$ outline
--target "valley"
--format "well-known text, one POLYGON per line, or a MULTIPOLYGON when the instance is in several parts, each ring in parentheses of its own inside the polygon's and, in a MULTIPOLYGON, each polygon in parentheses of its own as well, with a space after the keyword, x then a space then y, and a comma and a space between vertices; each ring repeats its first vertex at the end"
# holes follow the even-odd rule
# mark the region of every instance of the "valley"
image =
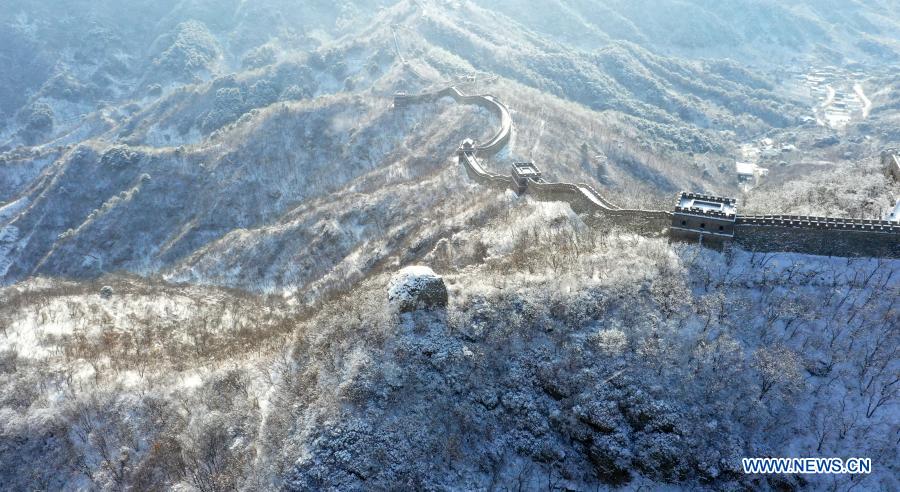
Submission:
POLYGON ((900 5, 894 0, 868 2, 647 0, 459 1, 429 0, 263 1, 211 0, 15 0, 0 13, 0 64, 14 69, 0 71, 0 484, 12 490, 854 490, 897 490, 900 344, 900 227, 890 214, 900 200, 900 184, 886 164, 900 149, 900 5), (864 475, 748 474, 740 458, 765 456, 870 457, 874 472, 864 475), (401 304, 395 293, 409 271, 424 275, 429 289, 411 282, 401 304))

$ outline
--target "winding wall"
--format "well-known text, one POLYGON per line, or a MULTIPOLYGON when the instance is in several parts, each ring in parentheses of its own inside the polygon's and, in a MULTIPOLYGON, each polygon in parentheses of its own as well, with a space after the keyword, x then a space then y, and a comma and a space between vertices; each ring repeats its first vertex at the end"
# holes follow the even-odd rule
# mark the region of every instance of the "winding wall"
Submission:
MULTIPOLYGON (((900 258, 900 223, 876 220, 781 215, 743 216, 737 215, 734 224, 734 241, 746 250, 765 252, 782 251, 831 256, 863 256, 900 258)), ((619 208, 605 199, 591 186, 581 183, 550 183, 540 179, 529 178, 524 191, 537 200, 567 202, 576 213, 587 215, 587 221, 595 225, 614 225, 646 233, 659 233, 669 228, 674 216, 673 212, 619 208)), ((469 178, 481 184, 500 190, 520 190, 512 175, 503 175, 486 170, 479 159, 497 154, 509 142, 512 124, 508 109, 494 95, 465 95, 454 86, 437 92, 415 95, 397 94, 394 100, 395 108, 417 103, 433 102, 444 97, 450 97, 460 104, 472 104, 485 107, 500 119, 500 128, 485 144, 465 143, 458 151, 459 163, 464 167, 469 178)))
MULTIPOLYGON (((472 104, 484 107, 496 115, 501 123, 498 131, 485 143, 475 143, 471 148, 461 147, 458 152, 460 164, 465 168, 468 176, 476 182, 498 189, 517 189, 516 183, 510 175, 502 175, 486 170, 482 165, 480 159, 494 155, 502 150, 509 142, 512 122, 508 109, 493 95, 465 95, 454 86, 437 92, 415 95, 395 95, 395 106, 400 107, 415 103, 432 102, 444 97, 450 97, 460 104, 472 104)), ((648 230, 663 231, 671 220, 671 214, 663 211, 625 210, 613 205, 588 184, 550 183, 539 180, 529 179, 526 192, 535 199, 543 201, 563 201, 569 203, 576 213, 595 215, 602 215, 606 222, 612 225, 648 230)))

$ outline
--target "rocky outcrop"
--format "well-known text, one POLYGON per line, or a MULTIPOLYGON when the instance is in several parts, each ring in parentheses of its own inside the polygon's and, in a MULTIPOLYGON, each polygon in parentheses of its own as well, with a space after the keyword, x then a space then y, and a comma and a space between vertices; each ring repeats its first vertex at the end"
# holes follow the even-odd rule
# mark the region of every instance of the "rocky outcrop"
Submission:
POLYGON ((430 268, 425 266, 410 266, 402 269, 391 278, 388 285, 388 302, 401 313, 426 309, 445 308, 448 301, 448 293, 443 279, 430 268))
POLYGON ((99 293, 101 298, 106 299, 110 299, 113 295, 114 292, 112 287, 107 285, 101 288, 99 293))

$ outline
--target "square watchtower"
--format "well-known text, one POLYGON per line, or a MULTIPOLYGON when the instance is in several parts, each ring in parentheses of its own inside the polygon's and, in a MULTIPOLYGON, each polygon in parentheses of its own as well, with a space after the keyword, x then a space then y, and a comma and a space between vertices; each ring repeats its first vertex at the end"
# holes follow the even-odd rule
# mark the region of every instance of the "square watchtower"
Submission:
POLYGON ((533 162, 517 162, 512 165, 512 176, 517 186, 519 194, 523 194, 527 186, 527 182, 530 178, 536 181, 540 180, 542 173, 535 165, 533 162))
POLYGON ((393 105, 395 109, 409 106, 412 102, 412 97, 404 91, 399 91, 394 93, 393 105))
POLYGON ((673 215, 671 230, 672 237, 695 242, 721 244, 733 240, 737 211, 734 198, 720 197, 686 192, 682 192, 678 197, 673 215))

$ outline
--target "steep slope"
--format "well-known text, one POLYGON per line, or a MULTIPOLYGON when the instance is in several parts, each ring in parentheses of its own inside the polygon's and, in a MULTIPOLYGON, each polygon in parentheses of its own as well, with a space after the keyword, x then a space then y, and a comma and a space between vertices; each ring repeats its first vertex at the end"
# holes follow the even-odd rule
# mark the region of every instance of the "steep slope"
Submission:
POLYGON ((366 489, 391 487, 488 489, 492 486, 591 488, 621 485, 694 490, 789 487, 809 491, 832 485, 891 490, 896 486, 897 349, 898 262, 737 253, 732 255, 625 234, 598 234, 561 205, 510 202, 500 219, 455 235, 450 246, 427 260, 443 274, 451 297, 448 308, 398 315, 387 302, 388 274, 376 275, 306 312, 276 297, 260 298, 240 292, 112 277, 95 284, 36 279, 0 290, 0 314, 8 323, 0 343, 0 429, 10 444, 0 447, 0 479, 16 488, 216 487, 232 489, 366 489), (871 457, 874 473, 859 476, 751 476, 740 472, 740 457, 786 454, 871 457), (476 262, 465 251, 482 251, 476 262))
POLYGON ((275 62, 283 51, 307 51, 357 28, 378 8, 386 3, 377 0, 348 3, 343 9, 335 9, 332 2, 317 1, 305 2, 302 8, 282 0, 266 0, 258 2, 192 0, 188 1, 132 2, 124 9, 115 1, 54 1, 47 2, 17 2, 0 12, 0 38, 4 39, 0 60, 19 69, 4 71, 0 94, 0 146, 41 143, 62 138, 83 123, 98 105, 110 107, 132 104, 144 105, 163 94, 182 86, 236 70, 252 69, 275 62))
POLYGON ((74 148, 22 198, 29 205, 7 223, 27 239, 11 250, 16 259, 8 275, 10 279, 38 272, 82 276, 111 269, 127 268, 147 271, 177 260, 198 247, 234 229, 257 225, 274 219, 294 204, 329 194, 345 186, 349 180, 394 160, 391 154, 411 132, 412 119, 395 118, 386 101, 356 102, 348 98, 339 98, 326 105, 288 105, 270 108, 268 117, 250 118, 244 126, 192 150, 133 147, 96 148, 86 145, 74 148), (71 261, 93 254, 97 262, 71 261), (247 135, 253 131, 267 136, 263 139, 247 135), (332 166, 336 161, 342 164, 337 170, 332 166))
POLYGON ((549 487, 589 489, 604 485, 662 487, 664 482, 685 490, 785 487, 814 490, 827 485, 895 488, 896 448, 888 430, 897 422, 897 393, 893 389, 897 359, 897 312, 889 298, 897 296, 896 262, 848 262, 774 255, 761 258, 740 254, 728 258, 689 248, 672 251, 664 242, 612 235, 600 243, 563 226, 551 233, 513 227, 514 250, 485 265, 448 276, 452 302, 447 311, 385 314, 384 278, 368 283, 345 300, 328 304, 296 339, 293 356, 299 365, 279 390, 288 401, 273 411, 268 442, 287 442, 281 460, 291 489, 332 488, 356 490, 400 483, 412 488, 437 486, 483 489, 520 484, 526 489, 549 487), (776 455, 780 453, 871 456, 881 472, 860 476, 754 476, 741 473, 739 457, 776 455), (821 284, 833 285, 836 290, 822 298, 821 284))
POLYGON ((560 0, 552 2, 545 8, 535 8, 518 0, 500 0, 483 6, 501 11, 546 35, 585 49, 595 49, 613 40, 630 41, 664 54, 706 58, 733 58, 744 63, 772 67, 801 60, 822 63, 842 63, 850 61, 889 62, 896 63, 900 58, 900 44, 897 39, 898 20, 889 14, 900 10, 900 5, 894 0, 871 2, 852 1, 848 2, 833 1, 817 2, 794 0, 783 2, 735 0, 722 1, 684 0, 662 2, 651 0, 628 1, 612 0, 598 2, 582 0, 560 0))
POLYGON ((604 488, 694 490, 898 490, 897 431, 900 420, 900 260, 717 251, 623 231, 612 223, 577 215, 569 205, 479 186, 457 165, 456 148, 467 137, 485 143, 500 123, 492 112, 448 98, 393 108, 393 96, 458 87, 467 94, 489 93, 507 106, 514 125, 504 149, 480 165, 506 175, 512 162, 533 161, 548 181, 584 182, 621 207, 670 209, 674 192, 685 189, 739 197, 740 212, 877 217, 900 196, 900 183, 885 179, 876 158, 885 147, 900 144, 900 79, 889 65, 898 53, 897 1, 725 0, 626 1, 264 0, 61 1, 16 0, 0 12, 0 63, 22 68, 0 72, 0 487, 16 490, 599 490, 604 488), (755 456, 871 457, 874 473, 856 476, 746 475, 739 458, 755 456), (863 85, 873 105, 839 129, 817 124, 808 74, 825 63, 834 83, 863 85), (427 265, 444 277, 448 306, 400 314, 386 292, 391 274, 414 263, 427 265), (751 154, 771 173, 752 189, 736 183, 733 164, 751 154))
POLYGON ((443 207, 474 217, 476 210, 462 211, 458 175, 445 160, 461 139, 490 131, 491 120, 445 103, 403 116, 390 109, 390 96, 396 89, 417 91, 454 82, 460 73, 489 70, 502 76, 491 80, 479 75, 467 90, 493 90, 514 109, 515 134, 506 158, 535 159, 550 176, 592 183, 626 205, 656 205, 680 188, 717 189, 723 169, 715 160, 735 146, 735 137, 789 124, 801 111, 775 94, 769 82, 722 64, 665 60, 633 44, 614 44, 598 52, 573 51, 533 33, 508 18, 470 4, 445 12, 434 6, 402 3, 378 12, 375 21, 362 27, 342 26, 346 35, 311 52, 279 44, 276 57, 260 51, 238 74, 218 75, 236 49, 220 33, 247 28, 241 19, 218 22, 198 14, 209 26, 174 24, 172 38, 160 40, 171 62, 206 72, 163 89, 136 89, 143 99, 124 99, 90 115, 76 130, 35 151, 44 158, 21 159, 22 149, 7 155, 0 170, 11 206, 2 218, 3 279, 6 283, 34 274, 91 277, 119 269, 253 288, 299 290, 329 276, 329 268, 342 264, 360 278, 388 258, 408 258, 403 248, 420 241, 429 245, 447 233, 422 227, 443 207), (307 227, 337 219, 331 200, 347 209, 338 231, 376 215, 380 230, 405 236, 379 245, 369 228, 320 244, 307 227), (421 195, 409 185, 437 172, 432 195, 421 195), (334 247, 314 269, 298 258, 327 246, 334 247), (262 269, 235 268, 261 259, 280 258, 262 269), (411 205, 403 213, 386 206, 389 196, 411 205), (488 26, 506 22, 514 34, 501 37, 488 26), (197 56, 220 64, 199 66, 197 56))

